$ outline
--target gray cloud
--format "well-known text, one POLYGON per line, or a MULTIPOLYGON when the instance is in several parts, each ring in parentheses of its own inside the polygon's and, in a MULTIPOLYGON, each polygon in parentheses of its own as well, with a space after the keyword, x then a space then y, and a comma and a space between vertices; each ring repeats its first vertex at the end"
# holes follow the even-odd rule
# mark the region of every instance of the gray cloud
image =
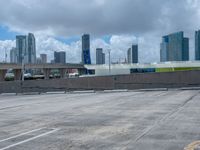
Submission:
MULTIPOLYGON (((85 33, 90 33, 94 37, 91 43, 91 54, 93 57, 93 62, 95 62, 95 48, 98 47, 108 48, 109 47, 113 49, 113 60, 123 59, 126 55, 127 48, 133 43, 135 42, 136 36, 138 39, 140 55, 139 53, 140 62, 152 62, 159 61, 159 44, 163 35, 181 30, 185 31, 186 36, 190 37, 191 41, 190 42, 191 58, 194 58, 194 31, 200 28, 200 0, 133 0, 31 0, 2 0, 0 3, 0 25, 4 25, 8 26, 10 30, 17 31, 21 33, 31 32, 36 33, 38 54, 46 52, 52 57, 52 51, 57 50, 64 50, 69 54, 68 61, 80 62, 80 41, 69 44, 63 43, 54 39, 53 36, 62 37, 68 37, 85 33), (98 38, 103 35, 112 35, 109 44, 98 38), (50 39, 48 35, 52 35, 50 39)), ((5 47, 10 48, 11 46, 5 46, 6 41, 0 43, 1 47, 5 47)))
POLYGON ((1 1, 0 5, 3 6, 0 11, 0 21, 15 30, 24 31, 24 30, 36 32, 44 30, 56 35, 70 36, 71 35, 78 35, 87 32, 95 35, 114 34, 135 34, 140 35, 144 33, 155 31, 170 32, 176 30, 190 30, 193 28, 198 28, 199 24, 199 12, 200 2, 197 0, 181 0, 179 1, 171 0, 102 0, 32 0, 34 1, 27 0, 9 0, 5 1, 1 1))

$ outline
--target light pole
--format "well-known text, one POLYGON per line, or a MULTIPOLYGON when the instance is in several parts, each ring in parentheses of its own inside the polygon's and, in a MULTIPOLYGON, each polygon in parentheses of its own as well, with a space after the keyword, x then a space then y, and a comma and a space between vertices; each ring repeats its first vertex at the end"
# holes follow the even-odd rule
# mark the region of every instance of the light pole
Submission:
POLYGON ((5 51, 5 63, 7 63, 7 49, 5 48, 4 47, 5 51))
POLYGON ((22 75, 22 83, 24 80, 24 55, 22 55, 22 67, 21 65, 22 69, 21 71, 22 75))
POLYGON ((109 59, 109 76, 111 73, 111 49, 108 49, 109 59))

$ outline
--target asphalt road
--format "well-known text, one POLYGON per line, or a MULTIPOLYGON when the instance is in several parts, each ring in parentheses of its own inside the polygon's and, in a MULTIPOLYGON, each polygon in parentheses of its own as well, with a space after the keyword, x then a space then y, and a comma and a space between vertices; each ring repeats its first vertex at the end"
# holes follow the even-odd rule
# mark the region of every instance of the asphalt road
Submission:
POLYGON ((146 150, 183 150, 185 146, 195 141, 200 140, 200 90, 175 90, 171 91, 151 91, 102 93, 104 92, 94 93, 58 94, 34 95, 0 95, 0 150, 88 150, 146 150))

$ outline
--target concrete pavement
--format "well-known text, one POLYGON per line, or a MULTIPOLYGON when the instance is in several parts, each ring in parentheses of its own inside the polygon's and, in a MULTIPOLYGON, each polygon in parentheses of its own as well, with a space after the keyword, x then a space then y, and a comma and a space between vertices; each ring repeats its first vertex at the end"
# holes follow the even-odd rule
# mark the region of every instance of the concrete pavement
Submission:
POLYGON ((200 90, 195 90, 154 91, 110 92, 59 94, 31 95, 0 95, 0 150, 83 150, 109 150, 107 149, 116 150, 182 150, 188 145, 193 142, 200 140, 200 90))

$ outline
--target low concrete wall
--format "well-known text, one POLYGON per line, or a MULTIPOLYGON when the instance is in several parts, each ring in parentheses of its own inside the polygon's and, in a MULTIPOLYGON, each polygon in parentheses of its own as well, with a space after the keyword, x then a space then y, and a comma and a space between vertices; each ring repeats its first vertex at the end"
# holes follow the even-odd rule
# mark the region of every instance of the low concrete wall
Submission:
POLYGON ((130 75, 109 76, 105 77, 88 77, 84 78, 66 79, 45 80, 29 81, 22 82, 18 81, 6 82, 0 82, 0 93, 9 93, 32 92, 41 92, 60 91, 83 90, 101 90, 124 89, 134 89, 165 88, 169 88, 190 87, 194 87, 200 86, 200 71, 186 71, 182 72, 159 73, 134 74, 130 75))

